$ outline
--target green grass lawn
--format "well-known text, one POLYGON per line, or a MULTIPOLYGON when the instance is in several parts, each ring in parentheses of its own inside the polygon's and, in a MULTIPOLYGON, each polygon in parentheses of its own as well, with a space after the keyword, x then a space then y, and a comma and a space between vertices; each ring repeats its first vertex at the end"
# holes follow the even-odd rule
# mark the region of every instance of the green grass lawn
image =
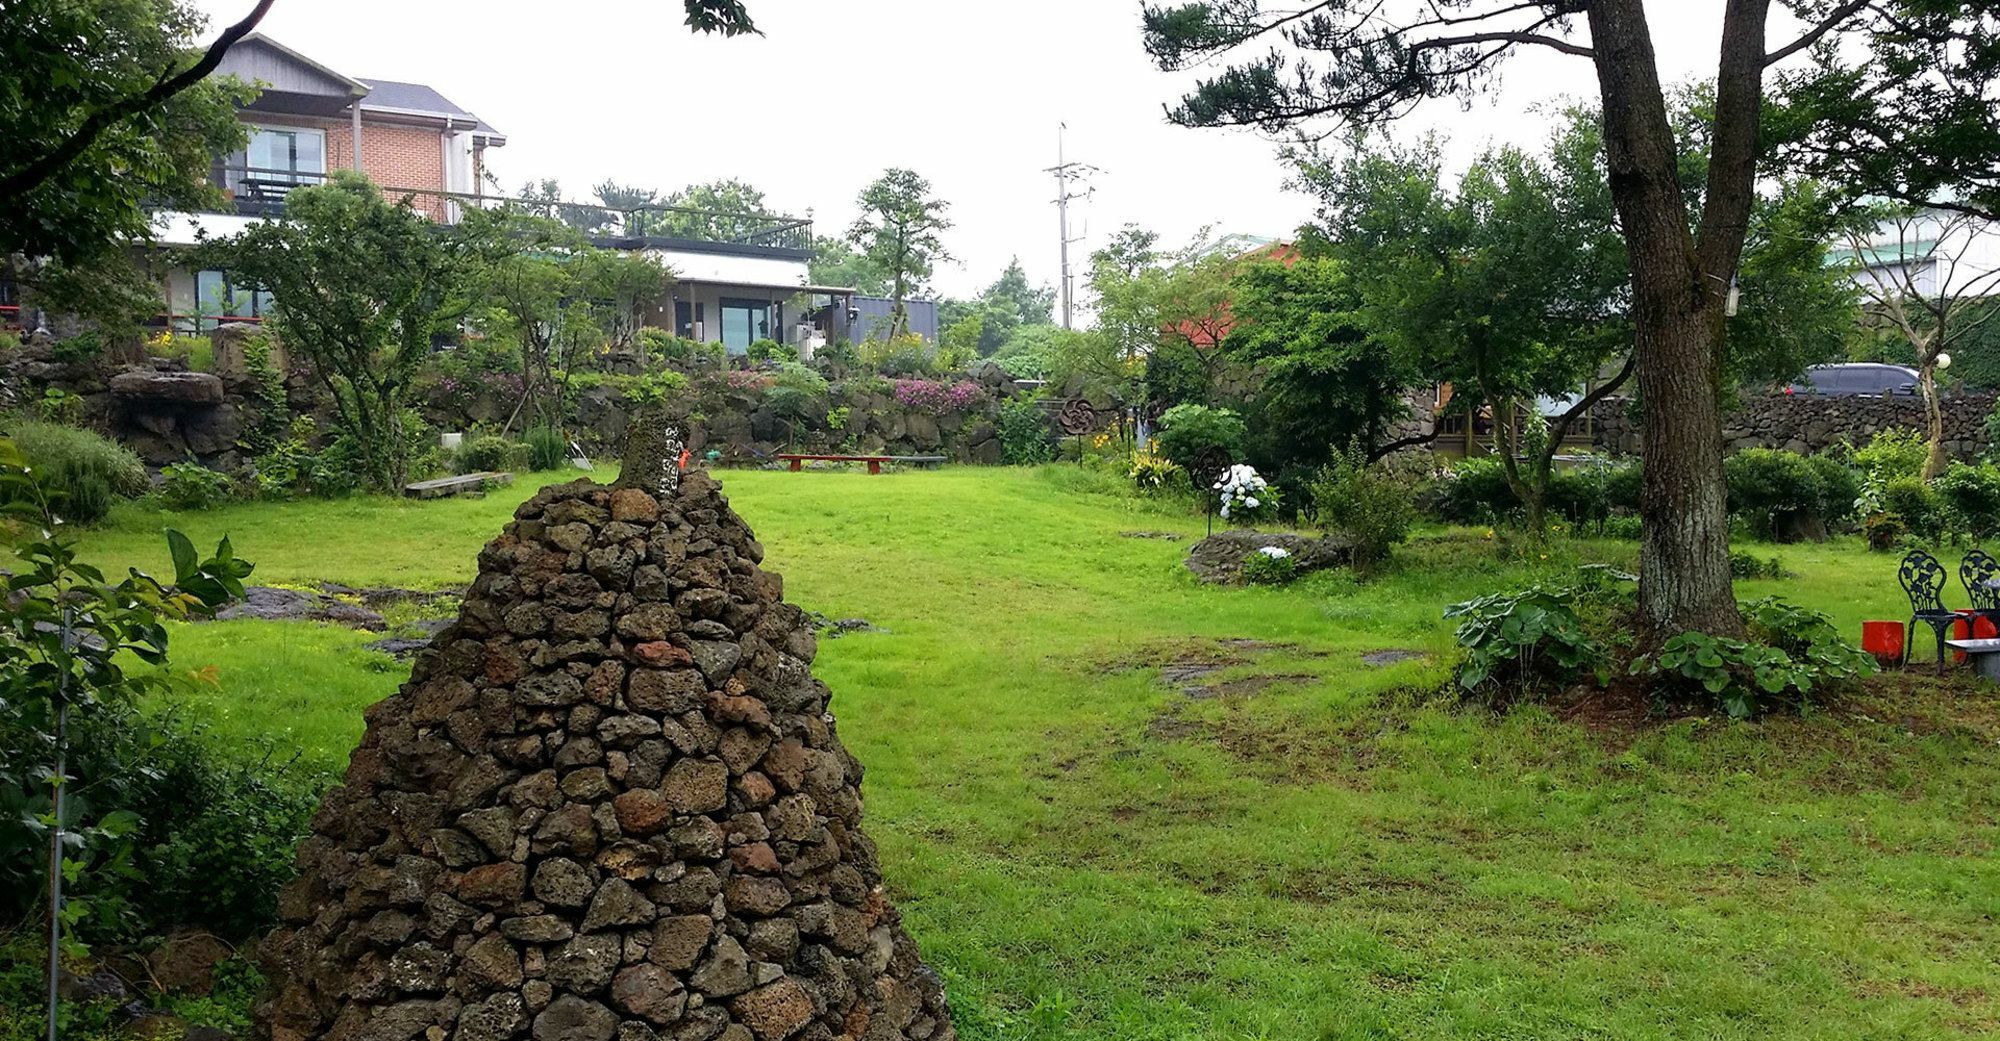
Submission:
MULTIPOLYGON (((1368 584, 1329 574, 1281 590, 1202 588, 1178 564, 1187 543, 1120 536, 1138 529, 1199 535, 1201 522, 1111 493, 1085 473, 1061 468, 892 474, 726 472, 720 476, 798 605, 889 629, 822 642, 816 671, 832 687, 845 741, 867 767, 868 820, 890 885, 928 959, 944 971, 967 1038, 1988 1038, 2000 1031, 1999 697, 1985 688, 1878 685, 1837 711, 1744 724, 1712 719, 1606 729, 1528 706, 1500 714, 1445 704, 1446 603, 1597 560, 1631 563, 1631 545, 1582 541, 1529 549, 1475 532, 1433 532, 1403 551, 1397 569, 1368 584), (1198 698, 1159 678, 1162 664, 1222 660, 1198 698), (1423 654, 1377 668, 1361 655, 1388 648, 1423 654)), ((533 482, 479 500, 251 505, 180 517, 126 508, 85 538, 88 560, 165 569, 159 528, 172 523, 202 542, 228 532, 260 582, 441 587, 470 580, 478 550, 533 482)), ((193 706, 232 741, 277 739, 336 764, 361 731, 360 709, 398 684, 403 666, 364 648, 368 635, 291 622, 178 626, 177 666, 216 665, 219 683, 193 706)), ((1798 577, 1743 583, 1744 596, 1780 590, 1857 632, 1862 618, 1900 618, 1892 561, 1850 541, 1772 549, 1798 577)))

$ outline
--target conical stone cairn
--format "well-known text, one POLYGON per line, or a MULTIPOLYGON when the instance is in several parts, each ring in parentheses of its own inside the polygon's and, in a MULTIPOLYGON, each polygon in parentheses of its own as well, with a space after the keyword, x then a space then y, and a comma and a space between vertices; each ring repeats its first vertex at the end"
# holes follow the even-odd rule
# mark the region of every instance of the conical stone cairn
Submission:
POLYGON ((816 639, 802 611, 783 601, 780 576, 759 568, 763 550, 709 476, 680 470, 653 445, 651 467, 629 467, 618 487, 581 481, 540 490, 483 552, 460 617, 418 656, 410 682, 366 712, 367 729, 341 784, 326 794, 281 905, 283 923, 260 948, 271 990, 259 1014, 259 1035, 275 1041, 652 1041, 955 1038, 942 988, 884 896, 874 846, 861 830, 860 765, 837 740, 827 688, 810 674, 816 639))

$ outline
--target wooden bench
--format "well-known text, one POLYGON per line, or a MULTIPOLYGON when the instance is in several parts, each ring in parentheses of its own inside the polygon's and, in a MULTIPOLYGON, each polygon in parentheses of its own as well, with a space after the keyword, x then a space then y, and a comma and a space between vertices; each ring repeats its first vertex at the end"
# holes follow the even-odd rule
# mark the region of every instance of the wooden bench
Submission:
POLYGON ((794 474, 806 466, 806 462, 862 462, 868 463, 868 471, 875 475, 882 471, 883 462, 896 462, 896 456, 816 456, 816 454, 792 454, 784 452, 777 457, 791 463, 794 474))
POLYGON ((423 499, 445 497, 482 490, 490 486, 511 484, 514 476, 511 472, 489 472, 472 473, 411 483, 404 487, 405 496, 423 499))

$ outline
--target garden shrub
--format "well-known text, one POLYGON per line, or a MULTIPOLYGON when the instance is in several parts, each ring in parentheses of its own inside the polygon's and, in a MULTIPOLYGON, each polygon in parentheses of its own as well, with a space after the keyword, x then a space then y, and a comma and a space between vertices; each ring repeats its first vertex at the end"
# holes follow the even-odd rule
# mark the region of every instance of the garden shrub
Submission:
POLYGON ((1320 470, 1308 488, 1319 525, 1325 530, 1344 537, 1350 542, 1356 566, 1363 567, 1387 559, 1393 547, 1405 541, 1416 514, 1410 486, 1391 475, 1386 466, 1370 466, 1357 446, 1350 446, 1349 451, 1337 455, 1332 464, 1320 470))
POLYGON ((1971 465, 1955 462, 1931 484, 1942 509, 1946 511, 1950 530, 1977 538, 1986 538, 2000 532, 2000 469, 1990 465, 1971 465))
POLYGON ((1493 523, 1516 509, 1518 500, 1508 482, 1501 462, 1496 457, 1478 457, 1456 461, 1447 475, 1438 481, 1430 497, 1431 510, 1442 522, 1460 524, 1482 524, 1493 523))
MULTIPOLYGON (((149 489, 147 471, 137 456, 127 448, 89 430, 35 420, 17 419, 6 422, 5 430, 40 474, 50 494, 59 498, 59 516, 76 523, 93 523, 105 517, 115 501, 143 496, 149 489)), ((10 492, 0 488, 0 503, 7 502, 10 492)))
POLYGON ((1874 513, 1866 519, 1864 529, 1866 541, 1871 550, 1885 552, 1895 549, 1909 533, 1908 528, 1899 514, 1891 513, 1874 513))
POLYGON ((1927 455, 1927 442, 1924 435, 1914 430, 1890 429, 1877 432, 1865 446, 1854 449, 1851 454, 1854 468, 1884 483, 1901 478, 1920 478, 1927 455))
POLYGON ((35 410, 40 419, 46 422, 70 426, 81 426, 84 413, 84 397, 53 386, 47 386, 35 404, 35 410))
POLYGON ((1729 512, 1744 519, 1758 538, 1783 538, 1795 535, 1802 524, 1833 525, 1851 514, 1858 485, 1844 476, 1852 471, 1834 459, 1815 461, 1795 453, 1774 449, 1754 448, 1741 451, 1724 461, 1729 512))
POLYGON ((1169 459, 1185 468, 1194 466, 1213 453, 1233 460, 1240 456, 1247 429, 1243 418, 1232 410, 1195 404, 1181 404, 1168 409, 1159 417, 1159 428, 1155 440, 1160 451, 1169 459))
POLYGON ((753 365, 760 365, 770 362, 799 362, 799 356, 796 347, 767 338, 755 341, 746 348, 746 359, 753 365))
POLYGON ((1730 570, 1732 578, 1746 579, 1787 577, 1787 573, 1778 557, 1761 558, 1745 551, 1732 550, 1730 554, 1730 570))
POLYGON ((985 399, 984 389, 977 381, 963 380, 952 382, 923 379, 898 379, 893 381, 893 393, 898 404, 911 411, 936 416, 966 411, 985 399))
POLYGON ((1908 533, 1924 540, 1934 541, 1942 537, 1948 529, 1948 516, 1943 502, 1934 487, 1915 477, 1902 477, 1886 481, 1880 489, 1881 512, 1898 516, 1908 533))
MULTIPOLYGON (((129 705, 100 705, 73 720, 68 771, 90 782, 71 791, 76 821, 128 820, 128 831, 98 839, 115 847, 92 858, 96 865, 69 884, 72 895, 93 913, 76 928, 84 942, 120 941, 161 934, 175 926, 205 927, 234 940, 254 936, 275 925, 278 890, 293 876, 294 845, 308 833, 320 794, 334 779, 296 764, 230 758, 213 734, 172 714, 151 716, 129 705)), ((14 922, 34 912, 47 868, 46 834, 22 815, 46 804, 46 785, 0 767, 0 914, 14 922)), ((0 764, 35 763, 47 756, 32 728, 0 713, 0 764)))
POLYGON ((924 340, 913 334, 903 334, 889 340, 867 339, 858 348, 860 359, 877 374, 885 376, 917 376, 929 371, 931 367, 929 350, 924 340))
POLYGON ((1604 493, 1607 507, 1614 514, 1635 514, 1639 511, 1643 482, 1643 463, 1637 460, 1630 460, 1611 466, 1605 474, 1604 493))
POLYGON ((505 471, 515 467, 522 454, 523 447, 503 437, 495 435, 483 435, 467 439, 460 445, 455 457, 455 467, 460 474, 487 471, 505 471))
POLYGON ((996 434, 1001 444, 1003 461, 1015 465, 1028 465, 1047 462, 1054 458, 1054 445, 1051 438, 1047 415, 1035 400, 1027 398, 1015 398, 1001 404, 996 434))
POLYGON ((212 509, 228 501, 232 493, 232 481, 229 475, 206 468, 194 461, 165 466, 161 472, 162 482, 159 489, 161 501, 171 509, 188 511, 212 509))
POLYGON ((568 441, 560 429, 549 425, 535 425, 524 431, 524 440, 528 469, 539 472, 563 469, 568 465, 569 453, 568 441))
POLYGON ((1241 565, 1240 574, 1246 583, 1260 585, 1281 585, 1289 583, 1297 577, 1297 562, 1290 552, 1281 547, 1271 546, 1261 548, 1246 555, 1241 565))
POLYGON ((1185 473, 1179 466, 1148 450, 1134 453, 1128 473, 1137 489, 1143 492, 1156 492, 1166 490, 1185 479, 1185 473))
POLYGON ((1249 464, 1234 464, 1228 468, 1214 484, 1212 491, 1217 500, 1217 515, 1236 524, 1252 525, 1274 519, 1278 516, 1282 498, 1280 491, 1272 486, 1249 464))

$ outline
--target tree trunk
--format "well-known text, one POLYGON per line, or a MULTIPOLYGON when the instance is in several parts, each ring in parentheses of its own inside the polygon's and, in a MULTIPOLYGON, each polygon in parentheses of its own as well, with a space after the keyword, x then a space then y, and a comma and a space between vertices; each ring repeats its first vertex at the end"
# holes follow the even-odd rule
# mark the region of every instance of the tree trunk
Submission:
POLYGON ((1687 204, 1677 179, 1677 153, 1642 0, 1591 0, 1588 15, 1603 106, 1608 179, 1627 245, 1632 277, 1636 369, 1644 411, 1639 646, 1646 650, 1685 630, 1736 636, 1743 628, 1731 586, 1718 393, 1723 294, 1741 253, 1754 194, 1766 0, 1730 0, 1724 18, 1711 163, 1699 239, 1689 233, 1687 204))
POLYGON ((1925 405, 1927 418, 1927 453, 1921 476, 1927 481, 1938 476, 1946 469, 1947 461, 1943 446, 1943 418, 1936 383, 1936 355, 1932 352, 1921 365, 1919 372, 1919 385, 1925 405))

